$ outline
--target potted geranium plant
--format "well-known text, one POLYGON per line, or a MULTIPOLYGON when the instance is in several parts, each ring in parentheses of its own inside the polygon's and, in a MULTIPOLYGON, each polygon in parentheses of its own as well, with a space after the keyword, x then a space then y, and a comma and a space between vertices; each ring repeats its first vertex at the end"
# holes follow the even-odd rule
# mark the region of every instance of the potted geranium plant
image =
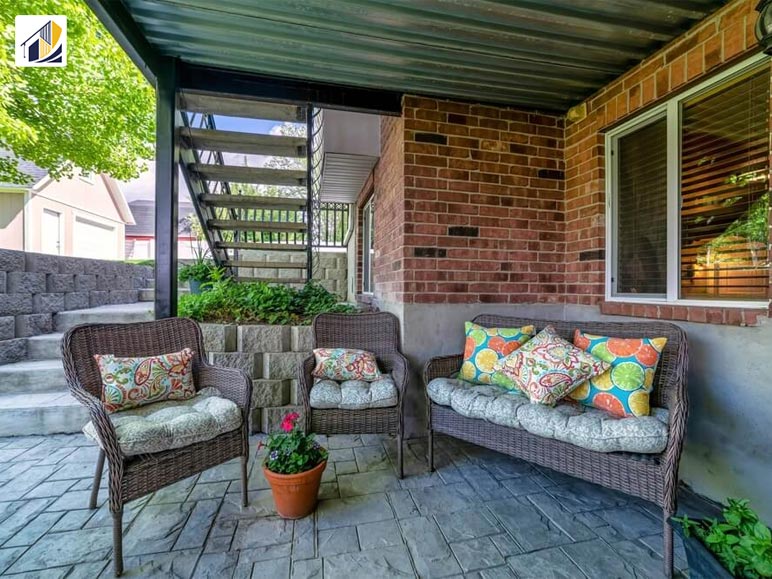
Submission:
POLYGON ((267 448, 267 454, 263 465, 265 477, 270 484, 278 514, 283 518, 294 519, 305 517, 315 509, 322 475, 327 463, 328 452, 315 439, 313 434, 304 434, 298 425, 299 414, 293 412, 286 415, 281 424, 282 432, 269 436, 265 444, 260 443, 267 448))
POLYGON ((750 507, 747 500, 728 499, 728 504, 723 511, 723 520, 711 519, 693 520, 685 516, 672 518, 671 523, 675 529, 683 538, 689 566, 689 579, 698 579, 745 578, 752 579, 772 577, 772 534, 770 530, 750 507))

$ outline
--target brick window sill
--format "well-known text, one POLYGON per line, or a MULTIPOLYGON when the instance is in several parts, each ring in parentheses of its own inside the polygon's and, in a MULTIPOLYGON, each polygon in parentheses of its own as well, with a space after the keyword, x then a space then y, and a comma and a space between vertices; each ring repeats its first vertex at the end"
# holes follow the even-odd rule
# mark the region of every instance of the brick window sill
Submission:
POLYGON ((759 325, 759 318, 769 317, 770 313, 769 308, 730 308, 713 305, 707 306, 683 305, 659 305, 612 301, 603 301, 599 303, 601 313, 605 315, 615 315, 666 320, 671 321, 685 321, 697 323, 705 323, 717 325, 754 326, 759 325))

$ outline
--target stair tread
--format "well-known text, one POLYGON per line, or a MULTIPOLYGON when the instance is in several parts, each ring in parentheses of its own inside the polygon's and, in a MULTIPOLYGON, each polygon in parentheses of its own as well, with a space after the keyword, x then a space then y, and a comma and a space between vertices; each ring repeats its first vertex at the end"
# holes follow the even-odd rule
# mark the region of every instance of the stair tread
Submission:
POLYGON ((64 334, 62 332, 57 332, 53 333, 43 334, 32 336, 27 338, 28 341, 55 341, 60 342, 64 334))
POLYGON ((296 244, 277 244, 253 242, 215 242, 216 247, 219 249, 238 249, 251 250, 274 251, 307 251, 307 246, 296 244))
POLYGON ((258 196, 225 194, 203 194, 198 197, 202 203, 217 207, 235 207, 255 209, 277 209, 282 208, 297 209, 301 209, 305 208, 307 203, 306 199, 294 198, 262 197, 258 196))
POLYGON ((189 170, 208 180, 242 183, 267 184, 291 186, 305 186, 307 174, 305 170, 261 168, 229 165, 193 163, 188 166, 189 170))
POLYGON ((236 276, 235 278, 237 282, 259 282, 272 283, 295 284, 306 284, 306 278, 280 278, 260 277, 256 277, 236 276))
POLYGON ((303 232, 307 230, 307 224, 302 222, 274 222, 254 220, 237 220, 211 219, 207 221, 207 227, 218 229, 247 230, 282 231, 299 232, 303 232))
POLYGON ((306 117, 306 108, 295 105, 272 103, 244 98, 190 92, 186 91, 181 94, 180 108, 189 112, 208 113, 219 115, 293 122, 304 122, 306 117))
POLYGON ((48 392, 16 394, 0 394, 0 410, 7 410, 25 408, 44 408, 49 407, 80 406, 80 403, 66 390, 57 390, 48 392))
POLYGON ((223 265, 230 267, 257 268, 272 269, 306 269, 308 264, 295 262, 271 262, 248 260, 226 260, 223 265))
POLYGON ((63 367, 61 359, 46 359, 44 360, 25 360, 2 365, 0 365, 0 375, 11 373, 25 372, 46 371, 52 371, 61 370, 63 373, 63 367))
POLYGON ((297 137, 281 135, 261 134, 248 133, 215 129, 206 129, 190 127, 185 127, 180 130, 181 141, 196 149, 244 154, 265 155, 287 157, 306 157, 306 141, 304 137, 297 137))

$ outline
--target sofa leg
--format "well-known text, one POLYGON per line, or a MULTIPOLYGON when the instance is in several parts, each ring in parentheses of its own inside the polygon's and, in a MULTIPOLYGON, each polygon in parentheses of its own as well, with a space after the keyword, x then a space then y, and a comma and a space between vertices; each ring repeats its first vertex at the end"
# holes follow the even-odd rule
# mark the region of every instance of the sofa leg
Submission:
POLYGON ((670 513, 663 511, 664 519, 663 536, 664 548, 663 552, 664 556, 664 574, 667 579, 673 578, 674 553, 673 544, 673 531, 672 527, 669 523, 670 513))
POLYGON ((401 433, 397 433, 397 470, 398 470, 397 475, 399 479, 402 479, 404 474, 403 471, 403 437, 401 433))
POLYGON ((248 457, 242 456, 241 459, 241 475, 242 497, 242 506, 247 507, 249 503, 248 498, 248 457))
POLYGON ((434 439, 433 430, 429 427, 428 434, 428 459, 429 471, 433 473, 435 469, 434 466, 434 439))
POLYGON ((105 451, 100 449, 97 461, 91 492, 89 503, 89 509, 96 509, 97 505, 98 495, 101 482, 101 478, 105 460, 105 451))
POLYGON ((123 511, 122 510, 112 514, 113 518, 113 553, 114 573, 116 577, 122 575, 123 571, 122 535, 122 519, 123 511))

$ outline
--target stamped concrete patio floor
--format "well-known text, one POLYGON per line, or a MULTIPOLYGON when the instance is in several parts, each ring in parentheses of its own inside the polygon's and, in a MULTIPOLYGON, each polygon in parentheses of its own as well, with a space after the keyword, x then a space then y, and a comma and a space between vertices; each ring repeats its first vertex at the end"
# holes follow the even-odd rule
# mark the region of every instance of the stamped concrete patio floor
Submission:
MULTIPOLYGON (((411 441, 406 450, 406 477, 399 482, 392 468, 396 448, 393 439, 367 435, 319 437, 329 448, 331 460, 324 475, 319 506, 315 515, 294 522, 280 519, 273 510, 271 495, 258 462, 250 464, 250 507, 241 509, 238 462, 228 463, 129 504, 125 512, 124 556, 127 577, 305 578, 372 577, 516 577, 613 578, 662 576, 660 511, 655 506, 545 469, 445 437, 437 439, 437 473, 426 473, 424 441, 411 441)), ((100 492, 100 507, 92 512, 86 508, 97 453, 95 446, 79 435, 0 439, 0 575, 43 578, 111 576, 111 518, 106 507, 106 488, 100 492)), ((676 568, 686 567, 682 546, 677 541, 676 568)))

